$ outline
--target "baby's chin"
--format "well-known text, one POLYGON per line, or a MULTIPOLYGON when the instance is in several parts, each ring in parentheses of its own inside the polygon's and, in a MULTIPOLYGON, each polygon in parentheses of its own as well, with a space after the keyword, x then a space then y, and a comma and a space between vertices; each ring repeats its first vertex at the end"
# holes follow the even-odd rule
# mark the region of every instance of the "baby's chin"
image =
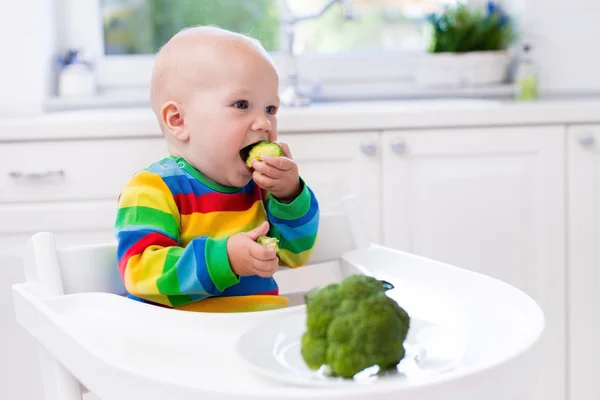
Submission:
POLYGON ((234 187, 238 187, 240 188, 246 186, 250 181, 252 177, 252 173, 250 172, 246 172, 246 171, 242 173, 239 172, 231 174, 228 179, 225 180, 224 186, 234 187))
POLYGON ((226 186, 232 187, 241 188, 245 186, 249 183, 251 178, 247 178, 249 179, 237 179, 231 182, 227 185, 226 186))
POLYGON ((221 165, 220 168, 216 168, 216 170, 204 172, 204 176, 216 184, 223 186, 240 188, 246 186, 252 178, 252 170, 250 169, 240 160, 239 163, 235 163, 225 166, 221 165))

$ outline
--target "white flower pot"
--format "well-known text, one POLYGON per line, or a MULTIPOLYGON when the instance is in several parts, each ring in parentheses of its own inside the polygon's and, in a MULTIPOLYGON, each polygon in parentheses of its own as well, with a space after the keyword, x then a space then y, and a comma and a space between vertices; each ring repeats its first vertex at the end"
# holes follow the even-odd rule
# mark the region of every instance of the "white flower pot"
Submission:
POLYGON ((503 82, 506 77, 510 61, 509 51, 477 51, 479 52, 455 53, 426 53, 419 57, 415 74, 415 82, 420 85, 455 87, 460 87, 495 84, 503 82))
POLYGON ((60 97, 93 96, 96 92, 96 83, 94 73, 88 66, 79 63, 75 63, 67 66, 60 72, 58 84, 58 93, 60 97))

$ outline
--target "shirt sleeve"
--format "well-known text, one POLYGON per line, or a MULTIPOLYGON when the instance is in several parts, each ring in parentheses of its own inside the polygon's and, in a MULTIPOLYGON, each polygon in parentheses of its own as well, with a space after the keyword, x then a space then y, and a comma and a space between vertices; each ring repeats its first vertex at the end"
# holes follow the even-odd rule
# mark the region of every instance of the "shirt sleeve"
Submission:
POLYGON ((280 265, 295 268, 307 264, 312 254, 316 243, 319 224, 319 206, 315 195, 301 178, 302 191, 292 202, 287 204, 279 202, 274 196, 268 195, 266 201, 267 216, 270 223, 270 230, 268 235, 279 239, 279 253, 280 265))
POLYGON ((115 224, 115 235, 117 239, 117 255, 118 267, 126 289, 130 295, 158 304, 174 307, 218 295, 225 289, 239 282, 239 278, 231 269, 227 254, 227 238, 215 239, 208 237, 196 237, 186 247, 182 247, 179 237, 180 227, 180 214, 174 198, 169 188, 160 175, 145 171, 137 173, 125 186, 119 198, 117 216, 115 224))

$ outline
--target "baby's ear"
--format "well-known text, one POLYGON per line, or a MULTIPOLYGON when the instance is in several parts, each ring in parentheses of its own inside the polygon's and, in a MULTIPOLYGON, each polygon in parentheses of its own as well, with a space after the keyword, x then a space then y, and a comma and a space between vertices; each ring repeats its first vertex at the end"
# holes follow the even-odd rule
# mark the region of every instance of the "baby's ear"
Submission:
POLYGON ((172 101, 168 101, 162 106, 160 116, 161 122, 164 127, 166 133, 175 139, 184 142, 189 141, 189 135, 186 130, 181 106, 178 102, 172 101))

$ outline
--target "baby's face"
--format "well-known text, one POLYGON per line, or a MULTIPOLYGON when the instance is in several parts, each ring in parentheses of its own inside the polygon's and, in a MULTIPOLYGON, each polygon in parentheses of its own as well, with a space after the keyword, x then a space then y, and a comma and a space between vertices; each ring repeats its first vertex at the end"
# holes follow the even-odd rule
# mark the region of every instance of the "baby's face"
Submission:
POLYGON ((185 158, 208 178, 222 185, 240 187, 247 185, 253 173, 245 164, 243 157, 247 152, 244 148, 261 140, 275 141, 277 137, 277 121, 276 116, 279 106, 279 83, 277 74, 271 63, 255 51, 243 50, 238 54, 225 56, 223 61, 216 62, 205 77, 209 84, 195 90, 185 108, 185 126, 189 134, 189 142, 186 148, 185 158))

